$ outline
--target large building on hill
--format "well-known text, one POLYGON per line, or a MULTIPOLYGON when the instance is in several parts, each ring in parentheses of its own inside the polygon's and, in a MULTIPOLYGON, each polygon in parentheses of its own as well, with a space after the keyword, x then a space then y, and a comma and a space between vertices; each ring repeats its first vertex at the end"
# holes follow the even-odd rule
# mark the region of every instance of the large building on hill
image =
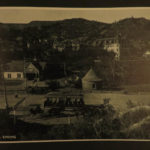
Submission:
POLYGON ((87 42, 87 45, 90 46, 95 47, 99 47, 103 49, 108 51, 109 52, 114 52, 115 56, 115 59, 118 60, 120 59, 120 44, 118 38, 114 37, 110 38, 110 37, 106 38, 101 38, 95 39, 92 41, 87 42))
POLYGON ((120 59, 120 46, 118 38, 114 37, 109 37, 107 38, 97 38, 93 40, 87 40, 85 43, 85 39, 71 39, 73 40, 69 39, 70 40, 57 41, 57 40, 56 38, 53 42, 53 46, 52 44, 53 49, 54 49, 60 52, 64 51, 65 49, 69 47, 72 51, 79 51, 81 47, 82 44, 90 47, 99 47, 103 49, 108 51, 109 52, 114 52, 115 56, 115 59, 118 60, 120 59))
POLYGON ((150 58, 150 50, 146 51, 143 55, 144 58, 150 58))
POLYGON ((103 47, 104 45, 104 50, 107 50, 109 52, 114 52, 115 54, 115 59, 118 60, 120 59, 120 46, 119 42, 117 38, 106 38, 108 39, 104 39, 104 43, 103 47))

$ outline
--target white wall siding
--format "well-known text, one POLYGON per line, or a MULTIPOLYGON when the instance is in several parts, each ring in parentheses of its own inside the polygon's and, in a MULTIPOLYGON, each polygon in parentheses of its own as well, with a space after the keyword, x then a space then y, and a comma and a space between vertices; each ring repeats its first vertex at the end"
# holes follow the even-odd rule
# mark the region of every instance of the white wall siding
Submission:
POLYGON ((85 90, 93 90, 93 84, 95 83, 88 81, 86 81, 82 80, 82 89, 85 90))
POLYGON ((15 79, 19 80, 24 79, 24 77, 23 72, 4 72, 4 77, 5 79, 9 79, 10 80, 15 79), (8 77, 10 73, 11 77, 11 78, 8 77), (18 77, 18 74, 20 74, 20 77, 18 77))
POLYGON ((119 43, 112 43, 110 44, 106 44, 104 45, 104 49, 108 51, 108 52, 112 52, 111 51, 115 53, 116 60, 117 59, 121 58, 120 57, 120 47, 119 43))

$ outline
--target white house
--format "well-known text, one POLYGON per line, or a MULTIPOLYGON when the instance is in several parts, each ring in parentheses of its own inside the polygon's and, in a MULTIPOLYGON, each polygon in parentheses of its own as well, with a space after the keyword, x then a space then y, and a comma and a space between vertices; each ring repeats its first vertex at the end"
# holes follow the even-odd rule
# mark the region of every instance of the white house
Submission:
POLYGON ((11 62, 6 64, 6 65, 3 72, 4 78, 4 79, 11 80, 23 80, 24 78, 24 65, 23 61, 13 61, 11 62))
POLYGON ((9 80, 24 80, 26 78, 30 79, 34 79, 35 77, 38 78, 39 76, 39 70, 30 62, 31 63, 26 63, 23 61, 13 61, 11 62, 6 64, 3 70, 3 73, 4 79, 9 80))

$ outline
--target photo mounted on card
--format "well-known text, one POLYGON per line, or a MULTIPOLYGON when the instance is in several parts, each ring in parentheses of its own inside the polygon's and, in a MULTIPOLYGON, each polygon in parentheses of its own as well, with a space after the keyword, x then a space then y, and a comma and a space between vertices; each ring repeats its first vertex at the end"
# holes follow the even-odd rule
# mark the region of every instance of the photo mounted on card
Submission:
POLYGON ((150 40, 150 8, 91 8, 64 8, 10 7, 1 7, 0 10, 0 121, 0 141, 34 141, 47 140, 51 141, 78 140, 107 140, 116 139, 120 140, 127 139, 150 139, 150 40))

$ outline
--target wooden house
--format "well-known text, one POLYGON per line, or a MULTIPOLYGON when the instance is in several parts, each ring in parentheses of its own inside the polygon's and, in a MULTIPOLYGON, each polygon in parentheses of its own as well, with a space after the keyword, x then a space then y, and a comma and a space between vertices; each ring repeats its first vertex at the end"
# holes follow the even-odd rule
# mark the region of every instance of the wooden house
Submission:
POLYGON ((39 78, 39 70, 34 64, 30 62, 18 61, 13 61, 8 63, 7 63, 3 69, 3 75, 5 80, 25 80, 23 79, 34 80, 36 77, 36 79, 39 78))
POLYGON ((85 75, 82 79, 82 89, 85 90, 96 90, 100 88, 101 80, 96 74, 96 72, 91 68, 85 75))

